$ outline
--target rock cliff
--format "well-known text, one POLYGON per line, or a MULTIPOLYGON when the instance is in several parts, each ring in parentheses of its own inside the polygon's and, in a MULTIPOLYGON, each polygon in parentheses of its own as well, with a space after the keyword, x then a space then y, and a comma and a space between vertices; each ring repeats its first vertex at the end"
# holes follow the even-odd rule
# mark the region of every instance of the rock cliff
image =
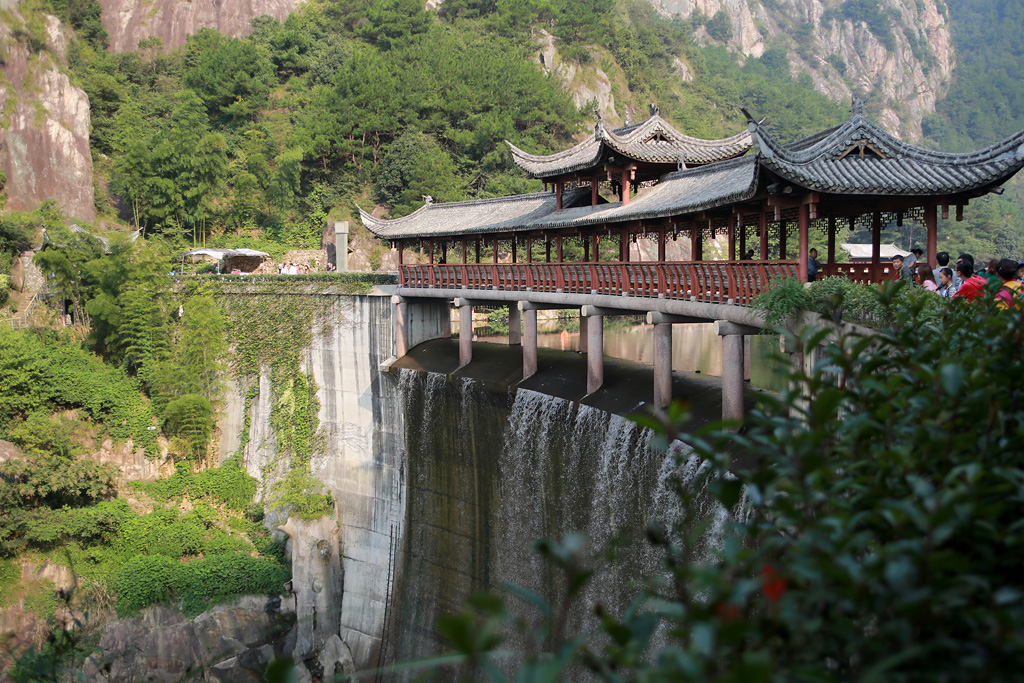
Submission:
MULTIPOLYGON (((922 117, 935 110, 936 100, 943 95, 952 75, 955 62, 947 10, 943 0, 878 0, 878 13, 860 10, 833 0, 649 0, 662 13, 687 17, 712 17, 723 11, 732 32, 726 43, 745 57, 759 57, 767 50, 777 46, 786 50, 794 76, 807 72, 818 90, 836 101, 849 102, 853 92, 870 97, 868 105, 876 109, 882 125, 895 134, 912 139, 920 138, 922 117)), ((706 27, 698 30, 698 38, 707 41, 713 40, 706 27)), ((719 40, 731 31, 717 31, 719 40)))
POLYGON ((252 20, 265 14, 282 21, 300 4, 300 0, 176 0, 154 0, 140 3, 135 0, 100 0, 103 24, 110 37, 110 50, 121 52, 135 50, 141 40, 158 37, 166 48, 183 46, 188 36, 205 27, 214 28, 225 36, 238 37, 246 35, 250 32, 252 20))
POLYGON ((0 21, 0 130, 0 172, 6 175, 7 208, 13 210, 33 210, 46 200, 56 200, 68 216, 88 222, 95 217, 92 159, 89 144, 90 114, 88 97, 83 90, 74 86, 63 70, 68 38, 60 22, 51 16, 23 18, 16 7, 10 7, 0 21))

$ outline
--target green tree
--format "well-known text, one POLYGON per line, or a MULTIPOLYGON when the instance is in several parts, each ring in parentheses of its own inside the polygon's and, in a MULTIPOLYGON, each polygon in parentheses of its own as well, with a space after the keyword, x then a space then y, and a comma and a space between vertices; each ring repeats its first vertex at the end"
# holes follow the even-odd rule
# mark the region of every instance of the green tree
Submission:
POLYGON ((429 195, 436 201, 455 201, 464 198, 464 183, 459 179, 456 167, 449 156, 432 138, 417 131, 408 131, 390 146, 381 163, 374 187, 378 199, 392 208, 392 216, 402 216, 422 204, 424 195, 429 195))
POLYGON ((169 435, 177 439, 183 451, 184 456, 201 464, 205 462, 209 441, 215 425, 215 411, 213 405, 207 397, 199 394, 186 394, 170 400, 164 410, 165 427, 169 435))

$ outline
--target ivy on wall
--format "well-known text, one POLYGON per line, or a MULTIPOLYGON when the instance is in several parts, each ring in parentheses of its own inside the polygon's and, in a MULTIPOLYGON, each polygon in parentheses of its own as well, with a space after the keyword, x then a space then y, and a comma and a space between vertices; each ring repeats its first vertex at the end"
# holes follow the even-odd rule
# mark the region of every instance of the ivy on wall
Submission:
POLYGON ((252 400, 258 395, 259 377, 265 372, 269 380, 271 409, 270 425, 277 442, 276 463, 264 475, 265 490, 271 495, 270 505, 304 519, 314 519, 333 512, 333 499, 310 472, 310 460, 324 445, 318 417, 320 405, 316 397, 317 388, 312 374, 304 368, 303 353, 311 344, 316 332, 327 333, 335 315, 332 297, 320 295, 315 285, 309 293, 289 294, 278 288, 272 293, 261 291, 259 296, 242 293, 226 293, 225 297, 234 347, 233 369, 237 379, 246 389, 246 416, 241 439, 243 446, 248 443, 251 420, 249 416, 252 400), (272 476, 278 480, 268 482, 272 476))

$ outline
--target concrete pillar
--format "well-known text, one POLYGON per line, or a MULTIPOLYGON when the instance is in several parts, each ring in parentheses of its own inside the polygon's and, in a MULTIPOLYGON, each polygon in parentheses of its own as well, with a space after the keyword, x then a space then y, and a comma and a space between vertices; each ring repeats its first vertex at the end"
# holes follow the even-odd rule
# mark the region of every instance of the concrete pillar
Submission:
POLYGON ((404 298, 397 296, 392 296, 392 302, 396 307, 396 357, 400 358, 404 356, 408 353, 409 332, 408 327, 409 323, 408 316, 408 304, 404 298))
POLYGON ((588 318, 580 314, 579 324, 580 324, 579 340, 578 349, 580 353, 587 353, 588 347, 587 343, 588 341, 588 318))
POLYGON ((744 402, 743 397, 744 383, 743 379, 744 373, 744 336, 731 334, 722 336, 722 420, 742 421, 744 414, 744 402))
POLYGON ((522 345, 522 331, 521 312, 516 303, 509 306, 509 346, 522 345))
POLYGON ((349 226, 347 221, 337 221, 334 224, 335 233, 336 265, 336 271, 343 272, 348 270, 348 244, 349 226))
POLYGON ((459 367, 463 367, 469 364, 472 359, 472 321, 473 307, 470 305, 463 305, 459 306, 460 318, 459 355, 460 359, 459 363, 459 367))
POLYGON ((588 316, 587 331, 587 393, 592 394, 603 386, 603 316, 588 316))
POLYGON ((654 403, 657 408, 665 408, 671 403, 672 395, 672 323, 659 323, 654 325, 654 403))
POLYGON ((523 369, 523 378, 526 379, 537 373, 538 368, 537 347, 537 309, 529 309, 524 312, 523 369))

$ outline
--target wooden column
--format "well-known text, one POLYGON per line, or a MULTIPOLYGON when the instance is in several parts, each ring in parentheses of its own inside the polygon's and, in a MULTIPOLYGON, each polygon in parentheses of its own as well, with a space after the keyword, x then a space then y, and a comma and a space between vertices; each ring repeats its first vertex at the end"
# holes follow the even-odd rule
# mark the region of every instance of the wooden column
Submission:
POLYGON ((555 183, 556 203, 556 210, 562 210, 562 193, 563 185, 562 181, 558 181, 555 183))
POLYGON ((658 262, 664 262, 667 260, 666 253, 666 231, 664 226, 659 227, 658 244, 658 262))
POLYGON ((591 179, 591 204, 592 208, 597 206, 598 190, 598 182, 597 175, 591 179))
POLYGON ((691 225, 691 261, 702 261, 703 259, 702 251, 703 237, 703 231, 695 220, 691 225))
POLYGON ((584 262, 590 262, 591 258, 590 256, 591 248, 591 240, 581 235, 581 240, 583 243, 583 251, 584 249, 583 258, 584 262))
POLYGON ((629 261, 629 240, 630 238, 628 229, 624 229, 620 231, 620 262, 624 263, 629 261))
POLYGON ((876 265, 880 263, 880 240, 881 218, 880 212, 874 212, 872 216, 872 263, 876 265))
POLYGON ((517 251, 518 251, 517 247, 518 245, 516 236, 513 235, 511 242, 512 246, 511 251, 511 263, 517 263, 518 256, 517 251))
POLYGON ((558 264, 563 262, 563 239, 561 235, 556 236, 556 255, 558 264))
MULTIPOLYGON (((927 251, 926 253, 927 263, 935 267, 937 250, 937 222, 936 207, 933 203, 924 207, 924 217, 927 233, 927 251)), ((960 207, 958 207, 958 217, 959 215, 960 207)))
POLYGON ((768 250, 768 229, 767 216, 765 211, 762 207, 759 217, 760 254, 760 259, 764 261, 769 259, 768 250))
POLYGON ((550 264, 551 261, 551 243, 550 238, 546 237, 545 240, 545 261, 550 264))
POLYGON ((499 261, 499 256, 498 243, 499 241, 497 235, 493 239, 493 261, 496 265, 499 261))
POLYGON ((836 219, 831 216, 828 220, 828 232, 827 263, 831 264, 835 264, 835 241, 837 229, 836 219))
POLYGON ((404 264, 404 240, 398 240, 397 244, 398 260, 399 265, 404 264))
POLYGON ((532 238, 528 236, 526 238, 526 243, 527 263, 532 263, 533 259, 532 248, 532 238))
POLYGON ((475 262, 480 265, 481 259, 481 239, 477 238, 475 242, 475 262))
POLYGON ((739 247, 740 259, 745 259, 747 254, 746 239, 746 227, 744 223, 744 219, 742 214, 739 214, 737 218, 738 222, 739 240, 739 247))
POLYGON ((468 243, 466 238, 461 239, 462 263, 464 264, 468 263, 468 243))
POLYGON ((786 260, 787 256, 787 223, 783 219, 779 224, 779 260, 786 260))
POLYGON ((600 258, 599 247, 599 236, 595 233, 591 237, 591 246, 592 256, 591 260, 594 262, 599 262, 600 258))
POLYGON ((809 251, 809 226, 810 222, 809 213, 810 208, 808 204, 801 204, 798 210, 798 269, 799 277, 801 282, 807 282, 809 275, 808 253, 809 251))
POLYGON ((736 221, 735 216, 730 216, 728 227, 728 258, 731 262, 736 260, 736 234, 735 223, 736 221))
POLYGON ((623 206, 628 205, 630 200, 630 171, 627 169, 622 171, 622 188, 621 201, 623 206))

